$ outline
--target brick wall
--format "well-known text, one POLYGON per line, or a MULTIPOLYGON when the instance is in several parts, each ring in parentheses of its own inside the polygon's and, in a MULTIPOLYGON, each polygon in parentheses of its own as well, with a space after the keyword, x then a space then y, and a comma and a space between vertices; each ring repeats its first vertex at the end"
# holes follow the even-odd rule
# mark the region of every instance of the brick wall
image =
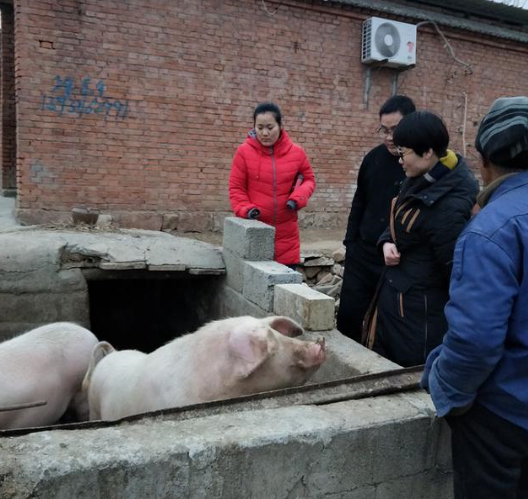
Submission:
MULTIPOLYGON (((123 225, 184 230, 205 230, 221 227, 221 217, 230 212, 227 185, 232 155, 252 125, 252 110, 259 101, 273 99, 281 106, 289 135, 306 149, 316 173, 318 188, 302 218, 305 225, 344 226, 361 157, 379 141, 375 133, 379 106, 390 96, 394 70, 372 69, 368 108, 364 99, 365 67, 360 63, 361 21, 377 12, 331 5, 323 2, 240 0, 142 0, 109 2, 102 0, 20 0, 15 2, 18 157, 17 216, 28 223, 66 219, 72 206, 90 205, 112 215, 123 225)), ((528 74, 528 46, 442 28, 458 57, 472 65, 472 75, 452 58, 439 35, 428 25, 419 28, 416 68, 399 74, 399 91, 414 98, 418 106, 441 113, 448 124, 455 150, 463 151, 462 135, 472 145, 478 122, 496 96, 526 93, 528 74)), ((474 148, 467 147, 468 161, 476 165, 474 148)))
POLYGON ((1 5, 1 17, 2 25, 0 42, 1 46, 1 102, 2 126, 0 127, 1 139, 1 189, 5 193, 15 189, 16 185, 16 118, 15 95, 14 62, 14 22, 13 9, 11 5, 1 5))

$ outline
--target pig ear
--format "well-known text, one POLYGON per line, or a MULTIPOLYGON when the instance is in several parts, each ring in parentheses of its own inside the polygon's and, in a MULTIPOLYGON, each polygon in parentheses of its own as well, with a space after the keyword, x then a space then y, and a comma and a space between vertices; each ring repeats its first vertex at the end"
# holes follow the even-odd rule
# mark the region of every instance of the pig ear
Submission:
POLYGON ((245 378, 252 374, 270 355, 269 350, 270 346, 265 327, 255 330, 249 330, 245 329, 232 331, 229 337, 229 349, 230 353, 235 359, 233 366, 237 377, 245 378))
POLYGON ((283 316, 274 316, 270 317, 267 317, 261 320, 266 324, 273 329, 278 332, 286 336, 291 337, 296 337, 301 335, 305 332, 302 327, 290 318, 283 316))

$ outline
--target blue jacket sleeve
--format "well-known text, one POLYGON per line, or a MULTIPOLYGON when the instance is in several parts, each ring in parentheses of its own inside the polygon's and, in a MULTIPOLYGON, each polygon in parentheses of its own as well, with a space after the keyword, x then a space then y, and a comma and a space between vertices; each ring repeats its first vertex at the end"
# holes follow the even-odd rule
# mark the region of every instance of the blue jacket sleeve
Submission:
POLYGON ((449 326, 440 351, 432 364, 428 382, 428 387, 439 416, 444 416, 453 409, 466 406, 474 401, 480 386, 484 383, 502 357, 509 320, 519 285, 515 264, 502 247, 483 235, 468 231, 458 240, 455 250, 450 288, 450 300, 447 305, 445 311, 449 326))

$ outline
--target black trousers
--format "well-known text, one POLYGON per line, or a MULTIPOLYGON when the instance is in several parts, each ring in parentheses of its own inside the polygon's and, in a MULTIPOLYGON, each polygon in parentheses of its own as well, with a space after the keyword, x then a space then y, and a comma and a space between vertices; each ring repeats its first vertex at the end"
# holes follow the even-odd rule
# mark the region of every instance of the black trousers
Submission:
POLYGON ((452 449, 454 480, 454 499, 528 499, 528 431, 498 416, 479 404, 475 404, 467 414, 456 417, 445 417, 452 431, 452 449))
POLYGON ((347 250, 339 308, 336 327, 341 333, 358 342, 361 342, 363 319, 373 297, 384 266, 382 257, 377 254, 374 246, 369 246, 362 242, 358 242, 354 246, 347 250))

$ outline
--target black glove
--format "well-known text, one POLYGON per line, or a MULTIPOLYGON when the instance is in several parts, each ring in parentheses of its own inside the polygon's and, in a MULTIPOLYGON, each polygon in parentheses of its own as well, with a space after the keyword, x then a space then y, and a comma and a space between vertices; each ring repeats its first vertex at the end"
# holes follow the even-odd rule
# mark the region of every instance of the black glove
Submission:
POLYGON ((248 211, 247 216, 248 219, 257 219, 260 215, 260 210, 257 209, 259 208, 253 208, 248 211))
POLYGON ((297 208, 297 203, 293 200, 288 200, 287 203, 287 207, 291 210, 296 210, 297 208))

